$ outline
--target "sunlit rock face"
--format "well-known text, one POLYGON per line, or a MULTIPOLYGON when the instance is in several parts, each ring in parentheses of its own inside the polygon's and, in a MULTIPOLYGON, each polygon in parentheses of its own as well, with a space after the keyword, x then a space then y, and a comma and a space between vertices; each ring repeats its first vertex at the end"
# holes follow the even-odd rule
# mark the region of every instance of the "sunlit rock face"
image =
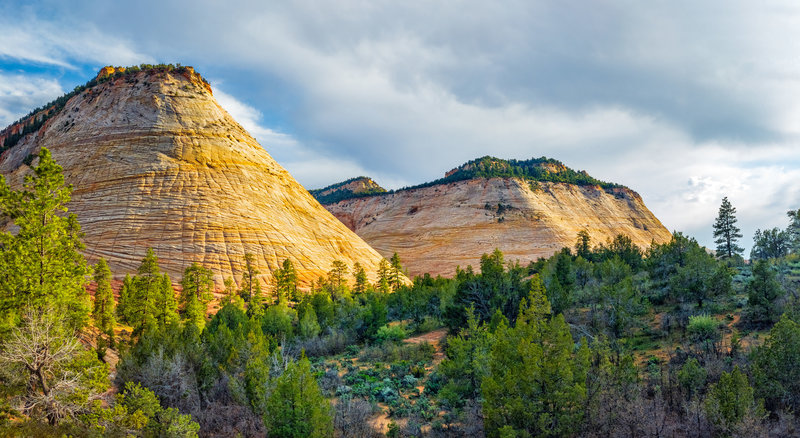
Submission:
POLYGON ((411 275, 430 274, 452 275, 457 267, 478 266, 481 255, 497 248, 504 252, 507 261, 529 262, 543 256, 548 256, 564 247, 573 247, 579 230, 587 230, 594 244, 603 243, 619 234, 628 235, 636 245, 646 249, 652 242, 662 243, 670 240, 670 233, 647 208, 637 193, 624 187, 603 189, 598 186, 548 182, 532 183, 522 178, 474 178, 473 179, 429 186, 382 195, 349 199, 326 205, 327 209, 384 256, 397 252, 411 275))
MULTIPOLYGON (((149 246, 155 250, 162 268, 176 281, 193 261, 212 269, 219 286, 225 276, 240 280, 246 252, 254 254, 256 267, 266 282, 286 257, 292 260, 304 285, 329 271, 334 260, 342 260, 350 266, 360 261, 372 278, 381 256, 327 211, 242 128, 215 100, 208 85, 191 69, 180 72, 149 70, 119 76, 76 94, 36 132, 29 134, 0 157, 0 170, 16 188, 30 168, 23 162, 43 146, 50 150, 74 188, 69 210, 77 215, 85 234, 86 255, 91 261, 105 257, 116 277, 135 271, 149 246)), ((99 77, 115 73, 104 68, 99 77)))

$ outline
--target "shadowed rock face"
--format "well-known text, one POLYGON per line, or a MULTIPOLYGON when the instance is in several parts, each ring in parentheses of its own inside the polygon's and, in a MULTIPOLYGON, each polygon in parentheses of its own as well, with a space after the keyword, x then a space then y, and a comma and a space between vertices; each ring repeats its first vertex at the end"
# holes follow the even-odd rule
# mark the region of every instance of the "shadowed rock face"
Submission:
POLYGON ((145 71, 106 81, 75 96, 38 131, 27 136, 0 157, 0 172, 17 188, 29 169, 22 161, 44 145, 64 169, 65 177, 75 188, 68 208, 77 215, 85 234, 86 256, 92 261, 103 256, 117 277, 135 271, 149 246, 154 248, 162 268, 177 282, 187 265, 195 261, 213 270, 219 286, 224 276, 240 280, 245 252, 252 254, 265 281, 286 257, 293 261, 304 284, 327 272, 337 258, 351 266, 359 261, 372 277, 381 255, 336 219, 284 170, 214 99, 208 86, 193 75, 162 71, 145 71))
POLYGON ((518 178, 477 178, 467 180, 396 192, 392 194, 345 200, 325 206, 340 220, 386 257, 397 251, 411 275, 427 273, 451 276, 457 267, 478 266, 481 255, 497 248, 504 252, 507 261, 529 262, 543 256, 548 256, 566 246, 573 247, 579 230, 588 230, 593 246, 619 234, 628 235, 639 247, 648 247, 652 241, 663 243, 670 239, 670 233, 646 207, 637 193, 625 188, 602 189, 596 186, 541 182, 537 185, 518 178))

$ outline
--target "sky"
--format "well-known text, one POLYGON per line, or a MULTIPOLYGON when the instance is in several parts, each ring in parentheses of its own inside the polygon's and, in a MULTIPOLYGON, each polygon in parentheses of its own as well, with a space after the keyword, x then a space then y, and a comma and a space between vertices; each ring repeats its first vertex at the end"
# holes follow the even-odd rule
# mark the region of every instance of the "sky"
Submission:
POLYGON ((0 126, 5 126, 31 110, 90 80, 102 66, 148 63, 177 63, 194 66, 211 84, 218 101, 306 188, 317 188, 355 176, 368 175, 389 189, 433 180, 466 161, 486 155, 520 159, 548 156, 605 181, 620 183, 634 189, 668 229, 682 231, 713 248, 712 224, 724 195, 734 204, 748 251, 754 230, 787 226, 786 211, 800 207, 800 4, 794 1, 536 1, 341 1, 311 2, 213 1, 0 1, 0 126))

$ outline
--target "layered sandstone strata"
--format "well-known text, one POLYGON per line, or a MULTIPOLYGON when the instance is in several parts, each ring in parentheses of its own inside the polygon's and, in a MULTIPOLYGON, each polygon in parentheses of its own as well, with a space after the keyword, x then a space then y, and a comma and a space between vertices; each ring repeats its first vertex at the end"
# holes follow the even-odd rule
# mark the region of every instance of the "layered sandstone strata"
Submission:
POLYGON ((529 262, 575 244, 577 233, 585 229, 590 235, 594 244, 603 243, 619 234, 627 235, 638 245, 646 249, 653 241, 661 243, 670 240, 670 233, 647 208, 638 194, 624 187, 602 188, 598 186, 548 182, 532 182, 523 178, 477 178, 400 191, 390 194, 342 200, 325 206, 340 220, 386 257, 397 251, 411 275, 427 273, 451 276, 457 267, 477 266, 481 255, 499 248, 509 261, 529 262))
MULTIPOLYGON (((219 285, 224 276, 240 280, 245 253, 252 253, 265 282, 285 258, 292 259, 304 284, 329 271, 334 260, 342 260, 350 266, 359 261, 373 277, 380 255, 333 216, 284 170, 215 100, 207 83, 189 68, 180 71, 150 70, 120 75, 76 94, 36 132, 28 135, 0 156, 0 172, 17 188, 30 168, 24 162, 44 145, 64 169, 66 180, 75 187, 68 209, 76 214, 85 233, 86 255, 91 261, 104 257, 117 277, 135 271, 148 247, 154 248, 162 268, 176 281, 187 266, 196 261, 212 270, 219 285)), ((98 78, 115 73, 104 68, 98 78)))

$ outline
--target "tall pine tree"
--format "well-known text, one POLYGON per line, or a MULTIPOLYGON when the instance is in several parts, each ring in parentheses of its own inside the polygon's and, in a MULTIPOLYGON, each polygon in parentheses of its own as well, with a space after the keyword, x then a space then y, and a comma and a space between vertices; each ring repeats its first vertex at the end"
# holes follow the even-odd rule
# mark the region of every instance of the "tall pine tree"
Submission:
POLYGON ((402 277, 404 269, 403 269, 399 255, 395 252, 390 260, 391 267, 390 272, 389 282, 391 286, 393 291, 397 291, 402 285, 402 277))
POLYGON ((249 317, 255 315, 260 316, 264 314, 264 305, 260 282, 258 279, 259 272, 254 265, 255 260, 254 255, 250 253, 245 253, 245 269, 242 275, 241 287, 239 293, 242 298, 247 304, 247 313, 249 317))
POLYGON ((158 263, 158 258, 150 247, 137 272, 137 275, 131 279, 131 284, 124 308, 124 314, 128 323, 134 328, 134 334, 139 334, 150 327, 162 326, 177 321, 177 306, 170 280, 166 274, 162 275, 158 263))
POLYGON ((280 269, 276 270, 274 274, 276 286, 276 291, 278 302, 286 302, 287 300, 298 301, 297 290, 297 284, 298 280, 296 270, 291 260, 287 258, 284 260, 280 269))
POLYGON ((521 303, 516 325, 511 328, 501 321, 495 333, 495 341, 490 355, 488 375, 482 381, 484 422, 488 436, 571 436, 577 432, 581 424, 586 396, 586 379, 589 366, 590 353, 584 342, 577 351, 568 327, 562 315, 551 317, 551 308, 538 275, 533 276, 529 298, 521 303))
POLYGON ((357 294, 362 294, 366 292, 368 285, 368 281, 366 273, 362 265, 358 262, 355 262, 353 269, 354 283, 353 292, 357 294))
POLYGON ((196 263, 192 263, 184 272, 181 282, 182 290, 179 304, 182 320, 193 323, 200 329, 204 328, 207 306, 213 297, 212 293, 214 288, 213 275, 212 271, 203 267, 196 263))
POLYGON ((156 289, 154 317, 160 328, 178 321, 177 304, 175 297, 175 292, 172 286, 172 283, 168 275, 165 272, 161 277, 160 286, 156 289))
POLYGON ((386 259, 382 258, 379 263, 378 267, 377 274, 378 279, 376 284, 375 289, 384 293, 388 293, 390 290, 390 274, 391 268, 389 264, 386 259))
POLYGON ((713 234, 717 245, 716 252, 718 257, 723 258, 731 258, 735 255, 741 255, 743 248, 738 246, 737 242, 742 236, 740 229, 736 226, 737 218, 735 217, 736 209, 732 206, 727 197, 723 197, 717 218, 713 226, 714 231, 713 234))
POLYGON ((84 248, 80 227, 74 214, 67 214, 67 205, 73 188, 65 183, 62 167, 54 161, 50 152, 43 147, 38 156, 39 161, 32 173, 26 176, 21 190, 13 191, 6 183, 4 178, 0 175, 0 219, 9 218, 17 229, 16 233, 0 231, 0 330, 18 323, 25 307, 40 309, 46 306, 53 306, 57 312, 66 317, 67 323, 71 328, 82 328, 88 321, 91 303, 85 288, 91 270, 87 265, 80 251, 84 248))
POLYGON ((332 408, 329 401, 322 395, 317 382, 311 370, 311 364, 304 354, 299 361, 290 363, 282 375, 276 379, 274 388, 266 401, 267 413, 263 418, 270 436, 307 438, 326 437, 333 436, 332 408))
POLYGON ((113 330, 115 322, 115 303, 112 289, 110 284, 111 276, 110 270, 105 260, 101 258, 96 265, 94 271, 94 280, 96 284, 96 289, 94 299, 94 308, 92 314, 95 326, 99 330, 101 334, 105 334, 109 340, 113 339, 113 330))
POLYGON ((792 252, 796 254, 800 252, 800 209, 796 210, 797 211, 792 210, 788 211, 787 215, 790 219, 790 223, 787 228, 786 232, 789 238, 789 245, 792 252))
POLYGON ((126 274, 121 287, 119 296, 119 300, 116 311, 118 319, 123 322, 130 323, 131 317, 130 309, 132 308, 132 302, 133 286, 132 279, 129 274, 126 274))

